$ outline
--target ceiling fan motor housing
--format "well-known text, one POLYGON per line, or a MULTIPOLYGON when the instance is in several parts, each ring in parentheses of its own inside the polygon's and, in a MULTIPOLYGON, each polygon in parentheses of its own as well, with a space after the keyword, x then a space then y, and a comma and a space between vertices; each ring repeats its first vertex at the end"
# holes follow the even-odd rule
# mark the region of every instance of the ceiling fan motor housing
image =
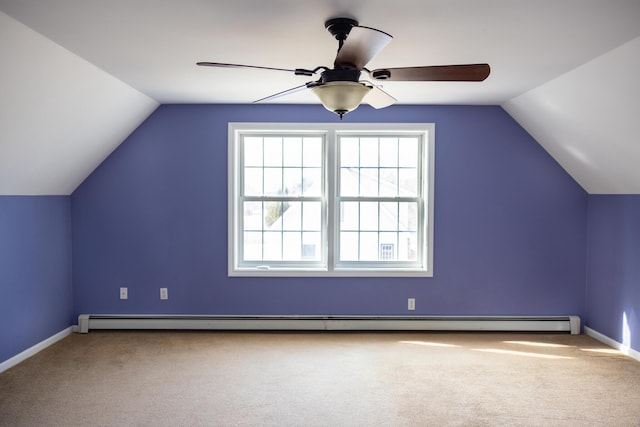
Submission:
POLYGON ((358 21, 350 18, 339 17, 341 18, 336 18, 330 19, 325 22, 325 28, 339 41, 341 46, 343 41, 346 39, 351 30, 354 26, 358 26, 358 21))
POLYGON ((358 82, 360 78, 361 72, 360 70, 352 69, 328 69, 321 73, 320 83, 326 83, 336 81, 341 81, 358 82))

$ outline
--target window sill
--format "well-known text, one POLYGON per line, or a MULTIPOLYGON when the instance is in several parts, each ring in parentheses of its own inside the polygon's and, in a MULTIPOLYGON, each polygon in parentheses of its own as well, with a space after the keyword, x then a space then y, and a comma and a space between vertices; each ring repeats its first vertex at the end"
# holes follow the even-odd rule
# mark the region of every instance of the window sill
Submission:
POLYGON ((275 268, 267 269, 248 268, 246 269, 237 269, 229 270, 228 277, 433 277, 433 272, 420 269, 352 269, 354 268, 329 270, 323 269, 298 269, 294 270, 288 269, 279 269, 275 268))

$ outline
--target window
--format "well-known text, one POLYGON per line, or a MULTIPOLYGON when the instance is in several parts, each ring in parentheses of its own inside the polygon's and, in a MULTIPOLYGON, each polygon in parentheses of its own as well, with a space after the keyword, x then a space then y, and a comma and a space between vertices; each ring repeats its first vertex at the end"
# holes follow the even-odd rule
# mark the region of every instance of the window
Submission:
POLYGON ((384 260, 393 260, 395 259, 394 252, 395 254, 394 247, 394 243, 381 243, 380 246, 380 251, 379 260, 383 261, 384 260))
POLYGON ((258 268, 270 265, 292 268, 312 267, 322 261, 323 215, 324 137, 320 134, 295 134, 291 133, 269 134, 246 134, 242 133, 239 142, 239 180, 241 184, 239 193, 238 228, 242 243, 238 245, 239 261, 243 267, 258 268))
POLYGON ((432 276, 433 230, 433 178, 434 124, 283 124, 229 123, 229 275, 258 276, 417 276, 432 276))

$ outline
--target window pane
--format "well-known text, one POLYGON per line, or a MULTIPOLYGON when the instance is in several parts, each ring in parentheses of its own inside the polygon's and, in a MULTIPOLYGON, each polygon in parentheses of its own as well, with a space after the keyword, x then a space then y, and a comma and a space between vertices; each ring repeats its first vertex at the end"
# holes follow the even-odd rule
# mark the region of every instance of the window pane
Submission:
POLYGON ((244 145, 244 166, 263 166, 262 160, 263 150, 262 137, 245 137, 243 141, 244 145))
POLYGON ((390 261, 395 261, 397 252, 397 233, 390 233, 379 233, 379 260, 390 261))
POLYGON ((380 244, 380 249, 379 260, 382 261, 391 261, 395 259, 395 248, 394 244, 380 244))
POLYGON ((244 231, 243 248, 243 259, 246 261, 253 261, 262 260, 262 232, 248 232, 244 231))
POLYGON ((302 190, 304 196, 321 196, 323 188, 322 181, 322 168, 308 168, 306 167, 302 169, 303 173, 302 180, 302 190))
POLYGON ((283 202, 283 216, 282 214, 283 222, 283 230, 301 230, 301 223, 302 211, 300 202, 283 202))
POLYGON ((282 234, 279 232, 264 232, 264 244, 263 248, 264 252, 264 260, 282 260, 282 234))
POLYGON ((359 246, 358 241, 358 232, 340 232, 340 261, 358 261, 358 250, 359 246))
POLYGON ((289 206, 283 206, 283 202, 268 202, 264 204, 264 222, 263 222, 265 230, 282 230, 282 217, 284 210, 282 210, 289 206))
POLYGON ((301 259, 301 232, 283 232, 283 260, 293 261, 297 261, 301 259))
POLYGON ((319 261, 321 253, 321 232, 302 232, 302 254, 301 258, 304 260, 312 260, 319 261))
POLYGON ((249 196, 262 196, 263 180, 263 169, 251 167, 252 168, 244 168, 244 195, 249 196))
POLYGON ((399 170, 399 192, 401 197, 416 197, 418 194, 418 190, 417 169, 409 169, 405 168, 399 170))
POLYGON ((378 260, 378 232, 361 232, 360 235, 360 261, 371 261, 378 260))
POLYGON ((341 137, 340 140, 340 162, 341 166, 348 167, 355 167, 359 166, 359 139, 351 137, 341 137))
POLYGON ((290 168, 292 167, 283 169, 283 177, 284 195, 289 196, 297 196, 302 194, 302 168, 290 168))
POLYGON ((398 164, 398 139, 394 137, 395 138, 380 138, 380 167, 396 167, 398 164))
POLYGON ((349 196, 358 196, 359 194, 358 187, 359 189, 359 174, 357 168, 341 168, 340 183, 340 196, 346 197, 349 196))
POLYGON ((287 137, 283 139, 283 166, 302 166, 302 138, 298 137, 287 137))
POLYGON ((387 230, 392 231, 398 230, 398 203, 392 202, 381 202, 380 205, 380 230, 387 230))
POLYGON ((379 243, 382 244, 391 244, 396 245, 398 236, 398 233, 394 232, 380 232, 379 235, 379 243))
POLYGON ((417 233, 399 233, 398 254, 398 261, 417 261, 417 233))
POLYGON ((322 150, 323 146, 322 142, 322 138, 318 137, 305 137, 303 143, 303 165, 306 167, 322 167, 322 161, 323 157, 322 150))
POLYGON ((400 231, 413 231, 417 230, 417 207, 416 203, 410 202, 412 203, 400 203, 399 206, 399 227, 398 227, 400 231))
POLYGON ((381 197, 393 197, 397 196, 398 192, 397 184, 398 180, 398 170, 394 168, 385 168, 379 170, 380 180, 379 189, 381 197))
POLYGON ((262 202, 244 202, 243 225, 243 230, 263 230, 262 202))
POLYGON ((359 202, 341 202, 340 207, 340 230, 350 230, 355 231, 359 229, 359 202))
POLYGON ((418 167, 418 138, 414 137, 409 137, 407 138, 399 138, 399 167, 418 167))
POLYGON ((379 167, 378 156, 378 138, 369 138, 365 137, 360 139, 360 166, 365 167, 379 167))
POLYGON ((374 197, 378 196, 378 174, 379 170, 376 168, 360 168, 360 190, 359 195, 366 197, 374 197))
POLYGON ((303 222, 302 229, 306 231, 320 231, 322 224, 322 202, 302 202, 302 214, 303 222))
POLYGON ((264 194, 268 196, 275 196, 283 194, 282 187, 282 168, 264 168, 264 194))
POLYGON ((360 230, 378 230, 378 202, 362 202, 360 205, 360 230))
POLYGON ((264 137, 264 166, 282 166, 282 138, 278 137, 264 137))

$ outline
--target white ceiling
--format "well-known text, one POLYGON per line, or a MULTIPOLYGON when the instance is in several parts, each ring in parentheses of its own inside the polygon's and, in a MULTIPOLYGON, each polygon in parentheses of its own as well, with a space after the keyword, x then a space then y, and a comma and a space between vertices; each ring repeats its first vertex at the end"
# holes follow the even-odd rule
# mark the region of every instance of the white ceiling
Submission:
POLYGON ((640 194, 640 140, 637 123, 640 118, 640 84, 638 80, 640 65, 640 36, 631 41, 535 89, 506 102, 503 106, 567 170, 589 193, 602 194, 628 193, 640 194))
POLYGON ((158 106, 157 102, 5 15, 0 12, 0 135, 0 195, 68 195, 158 106))
MULTIPOLYGON (((640 16, 640 0, 549 0, 539 1, 497 0, 412 0, 393 2, 379 0, 323 1, 277 0, 193 0, 171 1, 143 0, 0 0, 0 54, 4 61, 0 74, 0 93, 10 93, 12 97, 0 99, 0 113, 12 112, 12 120, 0 116, 0 155, 9 158, 14 151, 22 151, 17 162, 37 171, 34 162, 42 147, 58 146, 63 139, 78 139, 62 155, 47 155, 50 164, 78 163, 77 173, 68 173, 65 184, 40 185, 41 176, 37 174, 11 179, 17 172, 3 170, 14 160, 0 161, 0 194, 67 194, 160 103, 246 103, 306 82, 310 78, 272 71, 202 68, 194 65, 198 61, 227 62, 285 68, 310 68, 332 64, 338 44, 324 28, 324 20, 338 16, 353 16, 363 25, 389 32, 395 39, 367 66, 371 68, 487 62, 493 67, 490 77, 483 83, 445 83, 387 82, 383 87, 403 104, 456 104, 503 105, 560 163, 590 193, 640 193, 640 171, 628 171, 629 155, 637 156, 637 144, 630 125, 635 117, 640 117, 639 86, 629 67, 640 68, 640 16), (614 140, 605 162, 602 157, 602 135, 614 140), (94 137, 107 128, 118 131, 106 142, 94 137), (60 116, 60 109, 82 113, 82 127, 74 114, 60 116), (28 185, 2 185, 8 175, 10 181, 33 182, 28 185), (14 141, 29 141, 28 149, 17 149, 14 141), (36 120, 41 131, 37 133, 27 125, 36 120)), ((285 103, 316 103, 314 95, 305 91, 277 101, 285 103)), ((69 168, 58 166, 60 176, 69 168)))

